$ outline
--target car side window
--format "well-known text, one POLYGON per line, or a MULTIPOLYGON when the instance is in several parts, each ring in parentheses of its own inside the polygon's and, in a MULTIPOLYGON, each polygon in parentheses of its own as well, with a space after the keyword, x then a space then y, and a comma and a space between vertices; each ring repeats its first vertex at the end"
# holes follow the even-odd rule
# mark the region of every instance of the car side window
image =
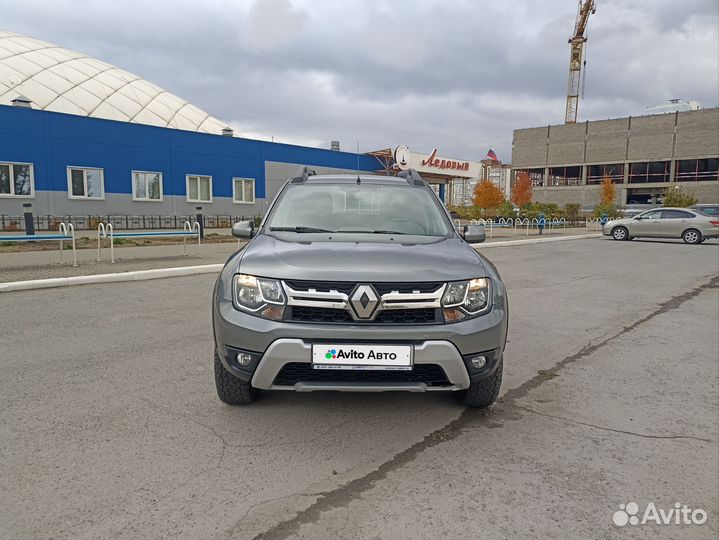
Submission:
POLYGON ((662 211, 661 210, 657 210, 657 211, 648 212, 644 214, 640 215, 643 220, 657 219, 661 218, 662 211))
POLYGON ((679 210, 664 210, 662 214, 662 219, 685 219, 692 218, 695 216, 688 212, 683 211, 679 210))

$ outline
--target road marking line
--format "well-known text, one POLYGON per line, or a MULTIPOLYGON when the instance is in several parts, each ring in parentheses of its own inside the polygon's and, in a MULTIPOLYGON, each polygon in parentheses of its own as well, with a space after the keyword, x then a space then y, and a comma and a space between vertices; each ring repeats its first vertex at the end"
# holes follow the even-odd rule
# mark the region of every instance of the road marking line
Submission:
POLYGON ((537 238, 526 239, 484 243, 470 244, 474 249, 483 248, 513 246, 526 244, 552 242, 582 239, 599 238, 603 236, 601 233, 594 233, 590 234, 574 235, 557 237, 537 238))
POLYGON ((114 273, 56 278, 0 283, 0 292, 5 292, 49 288, 102 283, 136 281, 212 273, 217 273, 223 268, 223 264, 202 265, 146 270, 114 273))

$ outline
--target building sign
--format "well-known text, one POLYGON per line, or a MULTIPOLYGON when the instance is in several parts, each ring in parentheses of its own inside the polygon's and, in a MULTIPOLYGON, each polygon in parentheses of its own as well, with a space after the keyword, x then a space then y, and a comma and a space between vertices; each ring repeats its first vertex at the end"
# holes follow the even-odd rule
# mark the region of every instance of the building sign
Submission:
POLYGON ((410 167, 411 155, 409 148, 405 145, 399 145, 395 150, 394 158, 396 163, 401 170, 406 170, 410 167))
POLYGON ((463 162, 447 159, 436 158, 437 150, 435 147, 430 156, 426 159, 422 161, 422 165, 430 167, 435 167, 441 169, 455 169, 463 171, 469 171, 469 162, 463 162))
POLYGON ((412 168, 420 172, 431 173, 445 175, 449 177, 470 178, 480 178, 482 171, 482 164, 479 162, 474 162, 454 159, 438 156, 436 147, 430 154, 422 154, 410 151, 406 145, 400 145, 395 149, 394 158, 396 166, 402 170, 406 170, 412 168))

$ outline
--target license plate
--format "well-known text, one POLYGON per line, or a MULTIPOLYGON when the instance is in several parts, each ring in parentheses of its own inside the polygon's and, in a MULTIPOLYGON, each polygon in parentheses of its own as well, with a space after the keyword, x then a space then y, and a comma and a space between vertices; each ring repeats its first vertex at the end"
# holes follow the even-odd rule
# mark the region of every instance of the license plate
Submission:
POLYGON ((412 347, 408 345, 378 345, 356 344, 318 344, 312 346, 312 364, 314 369, 380 370, 412 370, 412 347))

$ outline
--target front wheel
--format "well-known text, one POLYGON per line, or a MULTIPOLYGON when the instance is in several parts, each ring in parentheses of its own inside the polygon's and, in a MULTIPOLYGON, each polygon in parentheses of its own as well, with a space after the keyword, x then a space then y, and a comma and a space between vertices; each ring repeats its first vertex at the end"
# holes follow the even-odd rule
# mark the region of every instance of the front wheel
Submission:
POLYGON ((627 240, 629 237, 628 230, 624 227, 617 227, 612 230, 612 235, 613 239, 618 240, 627 240))
POLYGON ((685 243, 690 244, 697 244, 701 243, 702 239, 701 233, 694 229, 689 229, 683 233, 682 238, 685 243))
POLYGON ((232 374, 225 369, 219 357, 218 351, 215 348, 214 357, 214 369, 216 388, 219 399, 223 402, 230 405, 240 405, 252 403, 257 397, 259 390, 255 388, 248 382, 243 381, 232 374))
POLYGON ((461 404, 467 407, 478 408, 485 408, 494 403, 498 397, 502 380, 503 362, 501 359, 495 371, 490 377, 478 382, 472 383, 468 389, 455 392, 455 396, 461 404))

